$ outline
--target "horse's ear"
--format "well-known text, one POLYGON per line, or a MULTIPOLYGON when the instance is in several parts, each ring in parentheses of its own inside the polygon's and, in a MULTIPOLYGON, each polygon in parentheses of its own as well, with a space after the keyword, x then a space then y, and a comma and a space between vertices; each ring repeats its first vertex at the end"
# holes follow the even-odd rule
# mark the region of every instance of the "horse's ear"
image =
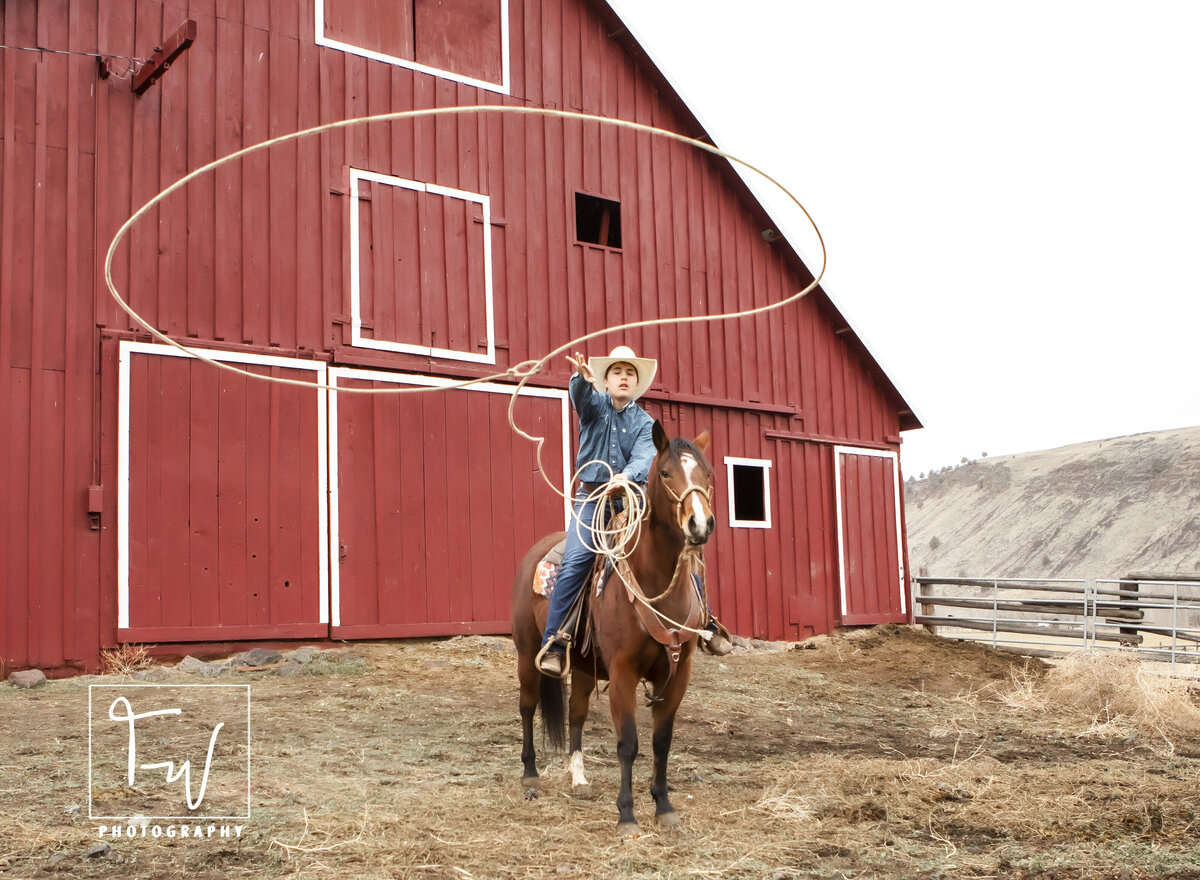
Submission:
POLYGON ((655 420, 653 426, 653 441, 659 453, 665 452, 669 446, 670 441, 668 436, 660 421, 655 420))
POLYGON ((693 440, 693 444, 705 455, 707 455, 711 439, 711 430, 708 427, 693 440))

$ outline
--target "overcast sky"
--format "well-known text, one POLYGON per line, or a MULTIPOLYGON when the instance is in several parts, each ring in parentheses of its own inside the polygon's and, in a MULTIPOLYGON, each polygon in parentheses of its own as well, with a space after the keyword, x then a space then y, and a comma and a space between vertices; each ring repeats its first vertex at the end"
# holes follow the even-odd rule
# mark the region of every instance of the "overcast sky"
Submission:
MULTIPOLYGON (((973 458, 1200 423, 1200 2, 852 2, 785 0, 611 0, 722 148, 777 176, 811 210, 826 240, 830 260, 823 284, 922 419, 926 429, 905 433, 902 458, 906 476, 973 458)), ((800 213, 776 216, 803 253, 816 255, 800 213)))

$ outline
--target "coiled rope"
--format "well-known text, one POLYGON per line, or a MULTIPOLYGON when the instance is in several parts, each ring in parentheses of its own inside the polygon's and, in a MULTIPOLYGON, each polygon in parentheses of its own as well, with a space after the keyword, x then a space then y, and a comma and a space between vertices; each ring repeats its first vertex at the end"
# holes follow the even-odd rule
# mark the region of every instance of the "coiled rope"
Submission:
MULTIPOLYGON (((674 620, 655 606, 673 593, 677 584, 695 574, 701 578, 701 590, 704 590, 705 563, 699 547, 686 544, 678 558, 669 584, 663 592, 652 597, 646 595, 634 577, 627 578, 620 562, 628 558, 636 545, 641 525, 650 511, 645 489, 630 480, 614 481, 612 467, 602 459, 587 463, 574 474, 572 484, 577 481, 582 470, 591 464, 599 463, 609 470, 609 479, 581 498, 576 498, 571 510, 573 525, 583 546, 594 554, 603 556, 628 590, 629 594, 664 622, 677 630, 696 634, 707 641, 713 634, 706 629, 698 629, 674 620), (592 501, 596 502, 591 523, 585 523, 576 510, 592 501), (619 504, 627 514, 624 523, 613 526, 611 513, 619 504)), ((702 591, 700 599, 708 606, 702 591)))

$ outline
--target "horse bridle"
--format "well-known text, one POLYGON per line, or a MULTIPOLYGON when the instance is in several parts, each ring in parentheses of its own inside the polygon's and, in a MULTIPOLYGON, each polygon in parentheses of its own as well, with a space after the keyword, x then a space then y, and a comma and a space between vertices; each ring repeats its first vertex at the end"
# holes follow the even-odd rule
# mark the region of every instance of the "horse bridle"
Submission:
POLYGON ((706 496, 711 511, 713 488, 710 482, 707 487, 693 484, 688 486, 682 493, 676 493, 666 480, 660 480, 663 487, 677 505, 677 524, 686 535, 687 531, 685 526, 686 518, 684 507, 686 499, 693 493, 700 493, 706 496))

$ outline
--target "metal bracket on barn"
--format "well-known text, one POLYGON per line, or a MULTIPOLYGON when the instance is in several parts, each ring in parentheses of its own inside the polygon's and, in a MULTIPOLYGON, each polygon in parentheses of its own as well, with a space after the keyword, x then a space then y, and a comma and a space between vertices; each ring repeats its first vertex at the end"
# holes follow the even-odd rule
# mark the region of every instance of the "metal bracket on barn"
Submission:
MULTIPOLYGON (((131 78, 132 91, 139 97, 158 81, 171 65, 195 40, 197 33, 197 24, 195 20, 189 19, 166 40, 162 46, 156 47, 152 55, 135 70, 131 78)), ((113 72, 106 59, 101 62, 102 69, 107 68, 106 73, 113 72)))

